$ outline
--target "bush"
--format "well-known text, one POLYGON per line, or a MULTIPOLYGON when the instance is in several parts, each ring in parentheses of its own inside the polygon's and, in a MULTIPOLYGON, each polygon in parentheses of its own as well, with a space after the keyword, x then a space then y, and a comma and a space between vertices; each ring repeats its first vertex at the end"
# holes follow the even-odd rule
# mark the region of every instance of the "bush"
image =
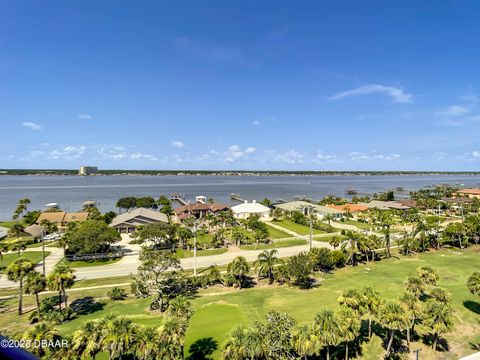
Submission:
POLYGON ((107 296, 112 300, 124 300, 127 298, 127 294, 125 290, 121 288, 115 287, 114 286, 107 294, 107 296))
POLYGON ((331 252, 331 256, 333 265, 337 268, 340 268, 345 266, 347 258, 344 252, 340 250, 335 250, 331 252))
POLYGON ((319 270, 326 272, 332 270, 335 266, 334 261, 332 257, 331 250, 327 248, 314 248, 308 254, 314 270, 318 271, 319 270))

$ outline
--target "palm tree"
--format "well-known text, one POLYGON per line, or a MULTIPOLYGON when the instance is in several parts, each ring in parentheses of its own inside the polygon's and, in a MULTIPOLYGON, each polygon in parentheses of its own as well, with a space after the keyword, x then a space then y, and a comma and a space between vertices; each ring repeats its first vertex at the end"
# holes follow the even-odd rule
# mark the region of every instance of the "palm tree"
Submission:
POLYGON ((371 287, 365 287, 362 292, 365 299, 365 307, 366 311, 365 312, 367 316, 368 320, 368 337, 371 338, 372 332, 372 323, 373 319, 377 316, 379 306, 381 302, 380 294, 376 290, 371 287))
MULTIPOLYGON (((326 347, 326 359, 329 360, 330 358, 330 347, 336 345, 340 342, 341 338, 341 329, 338 318, 332 310, 328 309, 323 309, 315 315, 314 321, 313 332, 318 342, 318 345, 326 347)), ((319 354, 319 349, 316 353, 319 354)))
POLYGON ((127 353, 134 343, 135 335, 135 326, 130 319, 123 317, 115 317, 106 322, 106 326, 104 328, 105 334, 102 341, 102 348, 109 353, 109 359, 111 360, 118 357, 120 360, 124 354, 127 353))
POLYGON ((378 319, 380 324, 388 330, 389 334, 389 339, 386 352, 386 358, 390 353, 391 347, 394 339, 395 331, 406 329, 408 326, 408 320, 406 316, 405 317, 405 312, 400 302, 392 300, 386 300, 380 305, 378 313, 378 319))
POLYGON ((347 261, 351 261, 352 266, 356 266, 356 257, 358 250, 358 245, 360 240, 362 236, 359 233, 349 230, 345 233, 344 246, 343 246, 348 253, 349 257, 347 261))
POLYGON ((247 358, 244 356, 245 352, 247 333, 247 329, 241 326, 236 328, 231 332, 226 341, 223 350, 223 355, 226 360, 239 360, 247 358))
POLYGON ((346 289, 342 294, 337 300, 340 305, 348 307, 352 309, 356 313, 358 317, 362 317, 368 310, 368 299, 365 294, 361 291, 357 289, 346 289))
POLYGON ((135 357, 140 360, 147 360, 157 358, 159 358, 158 349, 158 344, 153 340, 157 338, 158 333, 158 329, 153 326, 140 326, 135 335, 135 357))
MULTIPOLYGON (((29 341, 32 343, 44 340, 49 341, 57 341, 60 337, 57 331, 51 323, 41 322, 31 327, 25 331, 22 337, 23 340, 29 341)), ((42 346, 33 346, 28 349, 33 352, 37 356, 42 358, 45 354, 45 348, 42 346)))
POLYGON ((75 279, 74 271, 68 264, 58 263, 55 267, 52 273, 48 276, 47 281, 48 286, 50 290, 59 292, 59 309, 61 309, 62 294, 64 298, 65 307, 67 307, 67 300, 66 289, 71 287, 74 283, 75 279))
POLYGON ((471 293, 475 295, 480 295, 480 272, 474 272, 469 278, 467 281, 467 286, 471 293))
POLYGON ((415 295, 411 293, 405 292, 400 299, 400 301, 403 307, 407 317, 409 323, 407 329, 406 327, 407 333, 407 345, 410 350, 410 345, 411 335, 414 331, 415 323, 419 317, 421 313, 421 305, 418 299, 415 295))
POLYGON ((6 270, 7 277, 10 281, 19 282, 19 297, 18 314, 22 316, 23 292, 23 283, 24 279, 28 274, 34 270, 34 265, 31 261, 24 259, 21 258, 17 259, 8 266, 6 270))
POLYGON ((417 270, 417 275, 425 286, 436 286, 437 283, 439 279, 439 276, 436 270, 429 266, 422 266, 424 267, 419 267, 417 270))
POLYGON ((437 301, 433 299, 431 299, 426 302, 424 310, 422 317, 423 321, 423 324, 432 330, 434 337, 432 347, 436 352, 437 344, 438 340, 441 335, 451 329, 453 325, 452 315, 452 311, 451 306, 445 304, 437 301))
POLYGON ((82 358, 90 358, 95 359, 96 355, 102 350, 103 328, 103 323, 98 320, 90 320, 85 323, 81 328, 77 330, 73 333, 72 342, 72 349, 76 355, 82 358))
POLYGON ((316 340, 313 331, 312 327, 306 324, 304 324, 295 328, 292 332, 291 346, 297 354, 307 360, 307 356, 310 356, 314 354, 316 349, 316 340))
POLYGON ((327 214, 323 216, 323 220, 326 220, 328 224, 330 230, 330 232, 332 228, 331 224, 331 221, 335 220, 335 218, 333 214, 327 214))
POLYGON ((448 305, 451 301, 451 295, 448 291, 443 288, 439 287, 434 287, 430 292, 430 296, 437 301, 444 304, 448 305))
POLYGON ((242 289, 242 286, 244 279, 248 273, 250 269, 250 268, 246 260, 243 256, 237 256, 232 262, 228 264, 227 271, 230 274, 235 278, 236 282, 239 287, 239 289, 242 289))
POLYGON ((360 319, 356 313, 352 309, 345 306, 342 306, 338 314, 340 327, 341 331, 341 338, 344 343, 345 341, 345 360, 348 360, 349 356, 349 342, 354 340, 359 336, 361 324, 360 319))
POLYGON ((9 234, 14 235, 16 236, 19 241, 20 239, 20 237, 24 230, 24 226, 19 223, 16 223, 12 225, 9 231, 9 234))
POLYGON ((36 303, 38 316, 40 320, 41 315, 40 310, 39 293, 45 290, 46 286, 46 279, 44 275, 35 271, 31 271, 26 277, 25 284, 25 294, 35 294, 36 303))
POLYGON ((1 260, 3 265, 3 256, 5 252, 8 252, 8 246, 4 244, 3 244, 1 245, 0 246, 0 262, 1 260))
POLYGON ((272 284, 274 280, 274 266, 278 263, 282 261, 275 256, 279 253, 277 249, 273 249, 269 251, 265 250, 258 255, 256 260, 253 265, 258 267, 258 275, 265 275, 269 280, 269 284, 272 284))
POLYGON ((421 279, 417 277, 408 277, 404 285, 405 285, 405 291, 410 294, 414 295, 416 298, 420 298, 420 296, 424 293, 425 289, 425 287, 421 279))

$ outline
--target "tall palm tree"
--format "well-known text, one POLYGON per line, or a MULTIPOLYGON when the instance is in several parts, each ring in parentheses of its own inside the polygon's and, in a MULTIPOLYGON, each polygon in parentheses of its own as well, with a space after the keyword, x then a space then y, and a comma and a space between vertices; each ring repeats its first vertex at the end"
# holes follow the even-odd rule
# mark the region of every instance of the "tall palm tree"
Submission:
POLYGON ((411 335, 414 331, 415 323, 420 316, 421 312, 421 305, 419 299, 415 295, 411 293, 405 292, 400 299, 400 301, 403 307, 409 323, 407 329, 406 327, 407 333, 407 345, 410 350, 411 335))
POLYGON ((319 354, 319 346, 326 348, 326 359, 329 360, 330 358, 330 347, 336 345, 340 342, 341 338, 341 329, 338 318, 332 310, 328 309, 323 309, 315 315, 313 329, 314 334, 318 342, 317 347, 317 354, 319 354))
POLYGON ((16 236, 19 241, 20 239, 20 237, 24 230, 24 226, 19 223, 15 223, 10 227, 9 234, 16 236))
MULTIPOLYGON (((50 341, 55 341, 60 338, 59 334, 52 324, 44 322, 41 322, 34 325, 24 332, 22 339, 32 342, 45 340, 50 341)), ((42 346, 33 346, 28 349, 33 352, 37 356, 42 358, 45 354, 45 348, 42 346)))
POLYGON ((395 331, 399 331, 407 328, 409 324, 408 325, 408 320, 404 310, 400 302, 393 300, 386 300, 380 305, 378 313, 378 319, 380 324, 388 330, 389 334, 389 339, 386 351, 386 358, 390 353, 392 344, 394 339, 395 331))
POLYGON ((44 275, 35 271, 31 271, 33 272, 28 273, 25 280, 25 294, 35 294, 36 303, 38 316, 40 320, 41 315, 40 310, 39 293, 46 289, 46 279, 44 275))
POLYGON ((452 310, 451 306, 437 301, 433 299, 431 299, 426 302, 422 317, 424 325, 431 329, 434 337, 432 348, 436 351, 438 339, 444 333, 448 331, 453 327, 452 310))
POLYGON ((338 313, 339 323, 341 331, 341 339, 345 344, 345 360, 348 360, 349 356, 349 342, 354 341, 358 336, 360 332, 361 323, 360 319, 356 313, 352 309, 345 306, 342 306, 338 313))
POLYGON ((356 289, 346 289, 342 294, 337 300, 340 305, 348 307, 352 309, 356 313, 358 317, 361 317, 368 312, 368 299, 363 291, 356 289))
POLYGON ((147 360, 152 359, 159 358, 160 355, 158 349, 158 345, 156 341, 153 340, 157 338, 158 332, 158 328, 151 326, 140 326, 135 335, 135 347, 134 345, 135 353, 135 357, 140 360, 147 360))
POLYGON ((78 356, 82 358, 90 358, 95 359, 96 355, 102 350, 102 341, 104 334, 102 329, 104 325, 101 321, 97 320, 90 320, 85 323, 81 328, 77 330, 73 333, 72 342, 72 349, 74 353, 78 356))
POLYGON ((328 224, 328 226, 330 230, 332 229, 331 222, 331 221, 335 220, 335 216, 334 218, 333 214, 327 214, 323 216, 323 220, 326 220, 328 224))
POLYGON ((312 327, 307 324, 303 324, 295 328, 292 332, 291 346, 298 355, 302 357, 306 360, 308 356, 314 355, 316 348, 316 344, 317 342, 315 336, 314 336, 312 327))
POLYGON ((25 278, 30 272, 34 271, 34 265, 31 261, 24 259, 21 258, 17 259, 8 266, 6 270, 7 277, 10 281, 19 282, 19 293, 18 314, 22 316, 23 292, 23 283, 25 278))
POLYGON ((281 260, 277 258, 278 251, 276 248, 271 250, 265 250, 258 255, 256 260, 253 265, 256 267, 258 266, 258 275, 265 275, 269 280, 269 284, 272 284, 274 280, 274 268, 277 263, 281 262, 281 260))
POLYGON ((381 302, 381 299, 378 291, 377 291, 371 287, 365 287, 362 292, 365 300, 365 314, 367 315, 368 323, 368 337, 371 338, 372 332, 372 323, 373 319, 377 316, 379 307, 381 302))
POLYGON ((108 352, 110 360, 118 357, 121 360, 123 355, 127 353, 134 343, 135 335, 135 327, 131 320, 124 317, 116 317, 109 320, 104 328, 105 334, 102 341, 103 349, 108 352))
POLYGON ((59 292, 59 308, 61 308, 62 295, 63 295, 65 307, 68 307, 67 300, 66 289, 67 289, 73 286, 75 279, 74 271, 68 264, 59 263, 55 267, 52 273, 48 276, 47 281, 48 286, 50 290, 59 292))
POLYGON ((227 272, 233 276, 236 280, 236 282, 239 287, 239 289, 242 289, 242 285, 246 276, 249 272, 250 268, 246 260, 243 256, 237 256, 232 262, 228 264, 227 268, 227 272))
POLYGON ((352 266, 356 266, 356 257, 357 255, 359 242, 362 236, 362 235, 356 232, 349 230, 345 233, 345 236, 343 248, 348 252, 348 260, 346 260, 351 262, 352 266))

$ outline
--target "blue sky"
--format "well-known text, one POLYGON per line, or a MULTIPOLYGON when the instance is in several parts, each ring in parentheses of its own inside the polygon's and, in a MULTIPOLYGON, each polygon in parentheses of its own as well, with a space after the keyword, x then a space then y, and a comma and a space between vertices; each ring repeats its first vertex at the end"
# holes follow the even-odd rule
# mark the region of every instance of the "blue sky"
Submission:
POLYGON ((169 2, 151 1, 2 1, 0 8, 0 121, 3 130, 0 145, 0 168, 76 168, 83 163, 107 169, 203 169, 366 170, 480 170, 480 49, 480 3, 475 1, 188 1, 169 2))

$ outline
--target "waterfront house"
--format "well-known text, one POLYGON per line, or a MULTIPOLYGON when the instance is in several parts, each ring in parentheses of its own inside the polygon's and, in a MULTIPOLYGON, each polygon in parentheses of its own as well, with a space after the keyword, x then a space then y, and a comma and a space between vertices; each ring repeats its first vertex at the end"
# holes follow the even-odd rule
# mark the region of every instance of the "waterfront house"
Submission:
POLYGON ((270 218, 270 208, 261 204, 256 202, 256 200, 252 200, 254 201, 250 203, 247 201, 241 204, 233 206, 231 208, 235 219, 246 219, 252 215, 257 215, 261 219, 266 220, 270 218))
POLYGON ((341 211, 342 211, 346 214, 351 214, 355 217, 356 213, 361 212, 368 210, 368 207, 362 205, 350 203, 346 203, 348 204, 338 205, 327 205, 327 207, 341 211))
POLYGON ((196 203, 192 204, 187 204, 183 206, 174 209, 175 214, 174 217, 174 221, 180 221, 192 216, 196 218, 204 218, 208 214, 215 214, 221 211, 225 211, 229 209, 230 206, 219 203, 196 203))
POLYGON ((314 204, 304 201, 292 201, 281 204, 275 205, 275 207, 284 211, 288 212, 292 212, 297 211, 302 213, 307 216, 311 209, 317 218, 322 219, 327 215, 332 215, 334 218, 334 220, 339 220, 345 215, 346 211, 326 206, 314 204))
POLYGON ((480 198, 480 189, 475 189, 471 188, 469 189, 463 189, 459 190, 452 194, 452 198, 461 197, 476 198, 480 198))
POLYGON ((368 203, 360 203, 358 204, 366 207, 370 209, 385 210, 407 210, 411 208, 412 207, 403 204, 398 201, 387 201, 373 200, 368 203))
POLYGON ((115 229, 120 233, 133 233, 139 226, 152 223, 159 222, 168 223, 169 220, 166 214, 162 213, 152 210, 144 208, 138 208, 133 210, 119 215, 113 219, 109 226, 115 229))
POLYGON ((65 231, 67 228, 69 223, 76 222, 82 222, 87 220, 89 216, 89 212, 79 212, 69 213, 62 211, 45 211, 47 212, 42 212, 36 222, 36 223, 41 225, 43 221, 47 221, 51 223, 56 225, 60 231, 65 231))

